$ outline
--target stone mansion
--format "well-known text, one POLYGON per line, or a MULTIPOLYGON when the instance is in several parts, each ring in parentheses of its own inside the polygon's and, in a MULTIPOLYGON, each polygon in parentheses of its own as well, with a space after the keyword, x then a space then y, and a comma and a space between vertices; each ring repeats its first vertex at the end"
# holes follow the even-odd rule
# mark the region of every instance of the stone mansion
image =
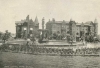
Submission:
POLYGON ((96 36, 98 32, 98 23, 96 18, 94 21, 93 23, 93 21, 89 21, 84 23, 82 22, 83 23, 78 23, 72 20, 68 21, 63 21, 65 20, 61 21, 56 21, 53 17, 52 21, 49 20, 46 24, 46 29, 48 30, 49 34, 49 35, 53 35, 54 33, 58 34, 58 33, 67 37, 71 36, 73 40, 73 41, 77 41, 81 38, 85 39, 85 37, 91 35, 92 36, 96 36))

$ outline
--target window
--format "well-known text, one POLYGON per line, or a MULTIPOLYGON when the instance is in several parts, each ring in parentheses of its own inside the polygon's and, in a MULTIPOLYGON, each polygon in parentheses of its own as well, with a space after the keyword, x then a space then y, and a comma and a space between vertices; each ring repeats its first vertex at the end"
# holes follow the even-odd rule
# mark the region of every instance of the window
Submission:
POLYGON ((79 33, 75 33, 78 35, 79 35, 79 33))
POLYGON ((24 30, 27 30, 27 28, 24 28, 24 30))
POLYGON ((30 30, 33 30, 33 28, 30 28, 30 30))
POLYGON ((69 31, 66 32, 69 34, 69 31))

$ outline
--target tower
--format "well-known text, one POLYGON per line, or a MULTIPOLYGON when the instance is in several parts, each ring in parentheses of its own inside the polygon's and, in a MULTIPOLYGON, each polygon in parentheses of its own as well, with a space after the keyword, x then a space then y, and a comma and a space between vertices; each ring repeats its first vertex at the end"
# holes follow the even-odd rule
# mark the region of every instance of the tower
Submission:
POLYGON ((26 18, 27 26, 27 38, 29 34, 29 27, 30 29, 29 24, 29 14, 26 18))
POLYGON ((94 21, 94 35, 97 36, 98 32, 98 23, 96 18, 94 21))
POLYGON ((71 36, 72 34, 72 30, 73 20, 71 18, 69 24, 69 30, 71 36))
POLYGON ((76 22, 71 19, 70 18, 69 26, 70 38, 72 41, 76 41, 76 22))
POLYGON ((94 21, 94 23, 98 23, 96 18, 94 21))
POLYGON ((34 20, 35 25, 39 24, 37 16, 36 15, 35 22, 34 20))
POLYGON ((71 21, 73 21, 72 17, 70 20, 71 21))
POLYGON ((44 37, 44 23, 45 25, 44 16, 42 19, 42 40, 44 37))
POLYGON ((52 17, 52 22, 55 23, 55 19, 53 18, 52 17))

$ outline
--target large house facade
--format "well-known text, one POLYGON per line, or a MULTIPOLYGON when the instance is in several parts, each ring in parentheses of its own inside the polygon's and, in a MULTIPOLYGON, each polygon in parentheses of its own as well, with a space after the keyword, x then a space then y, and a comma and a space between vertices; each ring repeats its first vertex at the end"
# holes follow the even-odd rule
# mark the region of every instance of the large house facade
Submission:
POLYGON ((15 22, 16 26, 16 37, 19 38, 26 38, 32 35, 36 36, 37 35, 39 34, 39 30, 38 32, 39 28, 39 23, 37 17, 36 17, 34 22, 32 19, 29 19, 29 15, 28 15, 25 20, 17 21, 15 22))
POLYGON ((84 23, 82 22, 83 23, 78 23, 72 20, 68 21, 63 21, 65 20, 61 21, 55 21, 55 19, 52 19, 52 21, 49 20, 46 24, 46 28, 48 31, 50 36, 51 36, 55 33, 61 35, 62 35, 68 38, 69 37, 70 37, 74 40, 72 41, 77 41, 81 38, 85 40, 86 35, 87 36, 91 36, 89 35, 93 36, 96 36, 98 32, 98 23, 96 19, 95 18, 94 22, 90 21, 84 23))

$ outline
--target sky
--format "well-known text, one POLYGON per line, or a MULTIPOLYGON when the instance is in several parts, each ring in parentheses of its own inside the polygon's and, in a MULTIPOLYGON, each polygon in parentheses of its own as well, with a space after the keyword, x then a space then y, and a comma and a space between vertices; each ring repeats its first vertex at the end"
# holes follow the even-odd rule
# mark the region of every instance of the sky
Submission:
POLYGON ((70 21, 70 19, 72 19, 79 23, 85 23, 87 21, 94 21, 95 19, 96 18, 98 22, 98 31, 99 29, 98 33, 100 34, 100 22, 99 24, 100 20, 100 0, 0 0, 0 30, 1 32, 5 32, 5 30, 9 30, 7 31, 14 33, 16 32, 15 23, 15 21, 19 21, 26 18, 27 15, 30 15, 30 19, 36 20, 35 19, 36 15, 38 19, 40 24, 40 28, 41 28, 41 24, 43 16, 45 18, 45 22, 49 21, 49 19, 52 20, 52 18, 55 18, 56 21, 67 20, 65 21, 70 21))

